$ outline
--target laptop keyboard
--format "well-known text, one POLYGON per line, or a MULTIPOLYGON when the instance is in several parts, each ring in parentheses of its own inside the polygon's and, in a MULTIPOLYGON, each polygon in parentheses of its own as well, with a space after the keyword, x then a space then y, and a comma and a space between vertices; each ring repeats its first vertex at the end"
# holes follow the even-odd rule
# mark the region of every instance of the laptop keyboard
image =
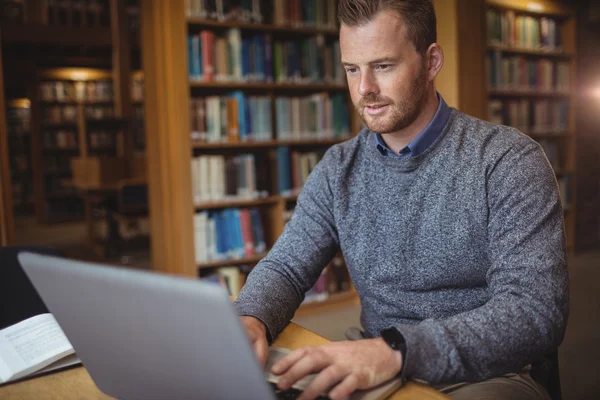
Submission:
MULTIPOLYGON (((297 399, 303 391, 297 389, 291 388, 287 390, 283 391, 277 388, 276 383, 270 383, 271 386, 276 395, 277 399, 284 400, 290 400, 297 399)), ((317 397, 317 400, 329 400, 328 396, 321 395, 317 397)))

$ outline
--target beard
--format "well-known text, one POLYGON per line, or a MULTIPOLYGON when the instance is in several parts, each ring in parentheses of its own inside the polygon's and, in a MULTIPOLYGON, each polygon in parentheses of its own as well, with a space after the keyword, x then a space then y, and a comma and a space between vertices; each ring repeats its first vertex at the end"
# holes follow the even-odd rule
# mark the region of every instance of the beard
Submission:
POLYGON ((424 107, 427 100, 427 70, 423 67, 416 79, 412 81, 405 96, 397 102, 388 97, 381 97, 373 94, 369 94, 361 98, 357 106, 355 107, 361 119, 370 130, 376 133, 383 134, 387 134, 399 131, 411 125, 417 118, 424 107), (387 115, 381 116, 371 116, 366 114, 365 107, 370 104, 388 104, 389 109, 387 115))

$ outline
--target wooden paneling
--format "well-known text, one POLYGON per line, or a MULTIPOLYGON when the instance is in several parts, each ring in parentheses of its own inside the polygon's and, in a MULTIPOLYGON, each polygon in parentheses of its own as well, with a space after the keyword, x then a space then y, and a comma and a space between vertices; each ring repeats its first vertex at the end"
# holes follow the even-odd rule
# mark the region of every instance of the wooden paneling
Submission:
POLYGON ((191 276, 197 276, 194 255, 193 224, 193 206, 191 190, 191 146, 189 120, 189 89, 187 72, 186 37, 186 22, 184 14, 184 1, 141 0, 141 8, 143 61, 146 93, 145 105, 150 209, 152 248, 152 264, 154 269, 165 272, 191 276))
MULTIPOLYGON (((133 116, 133 109, 131 99, 131 57, 130 38, 125 3, 120 0, 110 0, 111 19, 113 63, 113 83, 115 115, 124 119, 131 119, 133 116)), ((132 132, 128 131, 125 135, 118 135, 117 156, 133 160, 133 141, 132 132)))
POLYGON ((6 117, 6 107, 4 95, 4 86, 3 82, 4 78, 2 66, 2 36, 0 36, 0 246, 10 245, 14 239, 14 235, 13 212, 10 170, 8 152, 8 143, 6 117))
POLYGON ((91 46, 111 46, 111 31, 107 28, 76 28, 46 25, 29 23, 25 24, 20 24, 3 21, 0 25, 3 33, 3 40, 6 42, 38 45, 43 44, 51 44, 91 46))
POLYGON ((485 21, 484 2, 479 0, 457 0, 458 52, 459 99, 458 110, 482 119, 487 119, 487 97, 485 67, 485 21))
POLYGON ((459 98, 458 42, 457 11, 457 0, 435 0, 434 3, 437 19, 437 42, 442 47, 444 55, 444 64, 442 69, 435 82, 437 91, 443 96, 446 103, 452 107, 458 107, 460 103, 459 98))
POLYGON ((590 11, 588 6, 578 11, 577 34, 577 70, 578 82, 576 96, 578 103, 576 110, 577 126, 577 156, 575 161, 576 167, 577 194, 575 205, 577 210, 575 234, 576 238, 576 251, 583 251, 600 248, 600 174, 600 109, 600 52, 600 24, 589 20, 590 11))

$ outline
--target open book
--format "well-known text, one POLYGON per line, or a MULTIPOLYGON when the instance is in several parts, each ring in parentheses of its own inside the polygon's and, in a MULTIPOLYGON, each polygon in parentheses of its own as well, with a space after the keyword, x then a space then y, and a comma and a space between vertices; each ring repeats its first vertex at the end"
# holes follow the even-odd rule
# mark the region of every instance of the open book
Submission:
POLYGON ((80 363, 73 348, 52 314, 48 313, 32 317, 0 331, 0 384, 26 377, 35 375, 80 363))

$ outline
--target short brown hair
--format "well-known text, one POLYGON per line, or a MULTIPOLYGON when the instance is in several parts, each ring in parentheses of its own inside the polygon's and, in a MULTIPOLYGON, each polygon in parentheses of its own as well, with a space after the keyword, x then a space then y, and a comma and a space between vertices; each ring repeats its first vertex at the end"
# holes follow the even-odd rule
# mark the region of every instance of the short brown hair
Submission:
POLYGON ((392 10, 399 14, 403 21, 407 29, 408 38, 413 44, 417 52, 421 54, 425 54, 430 45, 437 41, 436 18, 435 11, 431 0, 339 0, 338 7, 338 18, 341 24, 349 26, 358 26, 366 24, 380 11, 392 10))

